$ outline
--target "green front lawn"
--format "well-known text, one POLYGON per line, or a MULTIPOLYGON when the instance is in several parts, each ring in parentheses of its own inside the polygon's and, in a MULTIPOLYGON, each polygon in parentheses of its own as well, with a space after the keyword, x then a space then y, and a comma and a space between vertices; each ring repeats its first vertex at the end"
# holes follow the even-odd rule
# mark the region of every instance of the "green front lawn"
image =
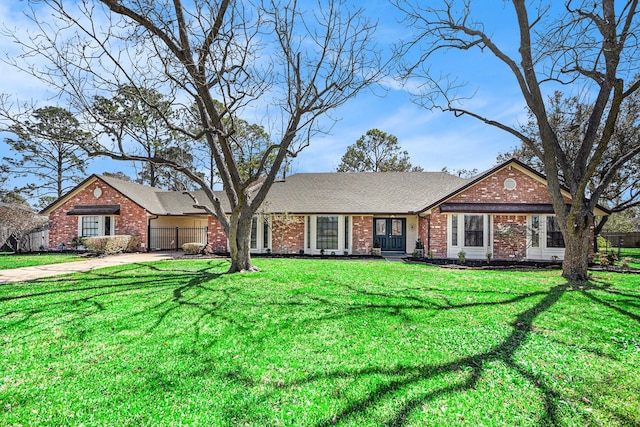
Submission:
POLYGON ((61 263, 82 260, 82 258, 74 254, 17 254, 4 252, 0 254, 0 270, 43 265, 61 263))
POLYGON ((259 273, 221 275, 229 264, 225 261, 167 261, 105 269, 25 284, 0 284, 0 425, 237 426, 377 426, 381 425, 434 426, 640 425, 640 275, 596 272, 590 284, 567 285, 558 270, 535 272, 459 271, 404 263, 258 259, 259 273))
POLYGON ((636 268, 640 268, 640 248, 622 248, 621 251, 621 259, 627 257, 631 258, 631 260, 629 264, 630 267, 636 268))

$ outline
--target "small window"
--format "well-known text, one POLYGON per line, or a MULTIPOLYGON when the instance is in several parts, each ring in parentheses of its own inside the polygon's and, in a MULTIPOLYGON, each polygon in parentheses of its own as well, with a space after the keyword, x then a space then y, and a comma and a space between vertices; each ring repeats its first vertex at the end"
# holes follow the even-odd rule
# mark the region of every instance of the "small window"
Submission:
POLYGON ((540 237, 539 233, 540 233, 539 229, 540 223, 539 216, 532 216, 531 219, 531 246, 534 248, 539 248, 540 246, 540 237))
POLYGON ((253 216, 252 221, 251 227, 250 248, 253 249, 257 249, 257 218, 253 216))
POLYGON ((269 225, 268 218, 264 216, 263 225, 263 248, 265 249, 269 248, 269 225))
POLYGON ((504 182, 504 188, 507 190, 511 191, 516 189, 517 185, 515 179, 511 178, 507 178, 504 182))
POLYGON ((376 229, 375 233, 377 236, 386 235, 386 219, 376 219, 375 225, 376 229))
POLYGON ((484 215, 464 215, 464 246, 471 247, 482 247, 484 244, 484 215))
POLYGON ((564 248, 565 246, 564 240, 561 232, 557 218, 554 216, 547 216, 546 232, 547 236, 547 248, 564 248))
POLYGON ((452 214, 452 229, 451 233, 452 239, 451 245, 454 246, 458 246, 458 215, 454 214, 453 216, 452 214))
POLYGON ((349 249, 349 216, 345 216, 344 219, 344 249, 347 250, 349 249))
POLYGON ((404 234, 403 231, 403 220, 399 219, 393 219, 392 222, 392 236, 401 236, 404 234))

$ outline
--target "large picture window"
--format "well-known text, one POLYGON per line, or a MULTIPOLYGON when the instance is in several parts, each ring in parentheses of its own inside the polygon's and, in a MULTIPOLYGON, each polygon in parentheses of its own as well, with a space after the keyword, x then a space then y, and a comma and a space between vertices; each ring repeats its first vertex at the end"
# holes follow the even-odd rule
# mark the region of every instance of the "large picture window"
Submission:
POLYGON ((111 216, 97 216, 79 216, 78 231, 78 235, 82 237, 87 237, 109 235, 113 235, 112 218, 111 216))
POLYGON ((464 215, 464 246, 471 247, 482 247, 484 244, 484 215, 464 215))
POLYGON ((316 219, 316 249, 338 249, 338 216, 318 216, 316 219))
POLYGON ((546 221, 546 228, 547 248, 564 248, 565 246, 564 240, 556 217, 554 216, 547 216, 546 221))

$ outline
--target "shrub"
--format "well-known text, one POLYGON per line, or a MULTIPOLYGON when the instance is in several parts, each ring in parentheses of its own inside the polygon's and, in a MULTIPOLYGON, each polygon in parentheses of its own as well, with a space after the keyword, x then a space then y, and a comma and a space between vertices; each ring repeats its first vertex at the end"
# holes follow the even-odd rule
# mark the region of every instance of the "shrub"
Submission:
POLYGON ((608 252, 600 252, 596 254, 596 256, 599 264, 603 266, 616 265, 614 264, 618 261, 618 257, 612 252, 606 253, 608 252))
POLYGON ((198 254, 203 253, 204 250, 206 245, 202 243, 192 242, 188 242, 190 243, 185 243, 181 246, 185 254, 190 255, 194 255, 198 254))
POLYGON ((84 242, 84 238, 80 236, 75 236, 71 241, 71 246, 75 249, 76 249, 81 246, 85 246, 84 242))
POLYGON ((140 237, 137 235, 131 235, 129 239, 128 245, 126 249, 126 252, 135 252, 138 250, 138 246, 140 242, 140 237))
POLYGON ((113 254, 125 252, 129 249, 131 245, 130 243, 132 239, 137 239, 137 236, 123 235, 117 235, 113 236, 99 236, 87 237, 83 239, 84 244, 90 252, 98 254, 113 254))
POLYGON ((600 235, 598 235, 597 240, 597 246, 599 251, 606 251, 607 249, 608 248, 612 246, 610 242, 607 241, 607 239, 600 235))

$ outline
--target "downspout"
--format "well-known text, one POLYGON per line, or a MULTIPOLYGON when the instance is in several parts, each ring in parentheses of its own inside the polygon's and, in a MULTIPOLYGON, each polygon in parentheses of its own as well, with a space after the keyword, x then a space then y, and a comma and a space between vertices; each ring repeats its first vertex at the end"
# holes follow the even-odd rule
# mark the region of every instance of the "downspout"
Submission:
POLYGON ((151 217, 148 218, 147 233, 147 252, 150 252, 151 248, 151 221, 160 217, 156 215, 155 218, 151 218, 151 217))

